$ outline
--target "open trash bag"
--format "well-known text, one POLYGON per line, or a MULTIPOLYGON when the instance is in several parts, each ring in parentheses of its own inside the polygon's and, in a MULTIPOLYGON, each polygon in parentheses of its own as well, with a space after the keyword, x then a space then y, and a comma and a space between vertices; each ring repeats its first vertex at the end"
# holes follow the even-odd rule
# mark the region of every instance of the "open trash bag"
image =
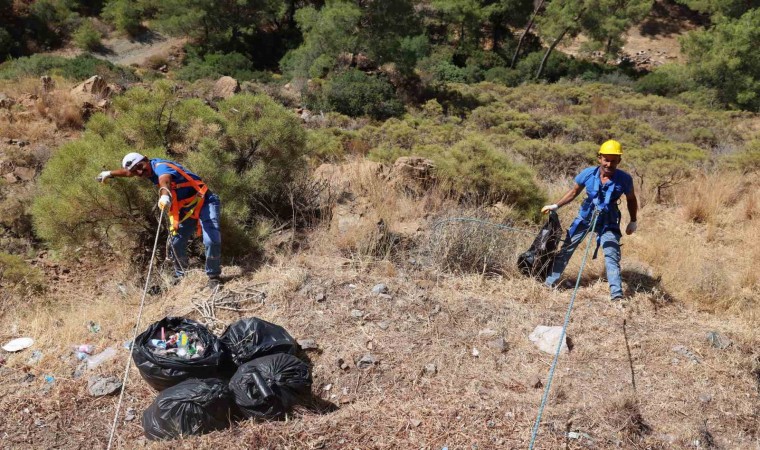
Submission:
POLYGON ((228 326, 220 338, 221 342, 228 350, 233 362, 238 366, 259 357, 277 353, 295 354, 298 348, 296 340, 282 327, 255 317, 242 319, 228 326))
POLYGON ((285 354, 274 354, 255 359, 240 366, 228 385, 234 395, 234 400, 242 414, 249 418, 253 417, 267 419, 279 418, 291 410, 293 406, 309 396, 312 382, 311 374, 308 365, 293 355, 285 354))
POLYGON ((188 378, 211 378, 217 376, 221 365, 225 358, 224 348, 215 335, 202 325, 192 320, 178 317, 167 317, 152 325, 136 338, 133 359, 145 381, 154 388, 160 391, 177 384, 188 378), (175 342, 178 335, 183 342, 175 342), (173 345, 170 338, 176 339, 173 345))
POLYGON ((556 253, 562 238, 562 228, 557 214, 553 211, 549 213, 549 217, 530 247, 527 251, 518 256, 517 266, 524 275, 535 277, 544 280, 551 270, 556 253))
POLYGON ((146 438, 150 440, 166 440, 179 438, 183 436, 198 435, 228 427, 230 423, 232 401, 230 392, 225 380, 210 378, 212 379, 188 379, 159 393, 154 401, 143 413, 142 424, 146 438))

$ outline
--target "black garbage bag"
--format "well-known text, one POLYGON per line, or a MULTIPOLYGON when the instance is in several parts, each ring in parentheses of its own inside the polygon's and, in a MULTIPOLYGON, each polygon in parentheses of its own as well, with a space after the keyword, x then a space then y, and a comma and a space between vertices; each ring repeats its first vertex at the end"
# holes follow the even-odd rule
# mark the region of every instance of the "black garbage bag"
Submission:
POLYGON ((225 358, 224 348, 217 337, 202 325, 192 320, 179 317, 166 317, 152 325, 137 337, 132 355, 141 375, 150 386, 159 391, 175 385, 189 378, 211 378, 216 377, 225 358), (156 354, 150 343, 150 339, 156 339, 160 334, 161 327, 175 332, 182 331, 196 334, 204 348, 202 356, 194 359, 184 359, 156 354))
POLYGON ((143 413, 142 424, 146 438, 150 440, 166 440, 179 438, 183 436, 198 435, 228 427, 231 420, 232 397, 226 381, 214 378, 206 379, 193 379, 186 380, 159 393, 154 401, 143 413))
POLYGON ((298 345, 295 339, 282 327, 255 317, 242 319, 228 326, 220 338, 221 342, 227 349, 236 367, 256 358, 272 354, 280 353, 295 354, 298 349, 298 345))
POLYGON ((524 275, 535 277, 544 280, 549 273, 553 265, 556 253, 562 238, 562 228, 557 214, 553 210, 549 215, 548 219, 527 251, 518 256, 517 266, 524 275))
POLYGON ((238 408, 246 418, 279 419, 293 408, 292 407, 309 396, 312 382, 311 374, 308 365, 293 355, 285 354, 274 354, 255 359, 240 366, 230 381, 229 385, 238 408))

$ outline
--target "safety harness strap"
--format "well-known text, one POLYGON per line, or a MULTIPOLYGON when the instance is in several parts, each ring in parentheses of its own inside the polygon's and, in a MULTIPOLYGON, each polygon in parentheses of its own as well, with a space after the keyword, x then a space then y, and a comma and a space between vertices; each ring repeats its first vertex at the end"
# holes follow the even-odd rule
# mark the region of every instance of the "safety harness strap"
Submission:
MULTIPOLYGON (((179 183, 171 182, 171 188, 172 202, 170 210, 170 221, 172 234, 178 234, 179 224, 190 218, 198 220, 200 215, 208 188, 201 180, 197 180, 191 177, 183 170, 175 164, 168 162, 160 162, 155 166, 165 165, 175 170, 188 181, 179 183), (184 187, 192 187, 196 190, 196 195, 178 201, 176 190, 184 187), (186 210, 185 214, 180 218, 180 213, 182 209, 186 210)), ((201 226, 199 220, 197 226, 197 235, 201 236, 201 226)))

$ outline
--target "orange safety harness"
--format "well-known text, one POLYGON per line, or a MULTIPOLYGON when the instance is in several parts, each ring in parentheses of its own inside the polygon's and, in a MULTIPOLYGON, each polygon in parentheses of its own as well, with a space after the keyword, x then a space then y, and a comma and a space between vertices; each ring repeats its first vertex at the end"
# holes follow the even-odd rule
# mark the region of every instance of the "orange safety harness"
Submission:
POLYGON ((155 166, 166 165, 176 171, 188 181, 180 183, 170 182, 172 201, 169 215, 171 231, 174 236, 178 233, 179 224, 190 218, 197 220, 197 235, 200 236, 202 231, 199 219, 200 213, 204 203, 205 195, 208 189, 204 182, 200 180, 196 180, 189 176, 186 172, 176 165, 168 162, 160 162, 155 166), (193 187, 196 191, 196 195, 182 200, 178 200, 176 190, 185 187, 193 187), (180 211, 186 209, 185 213, 180 219, 180 211))

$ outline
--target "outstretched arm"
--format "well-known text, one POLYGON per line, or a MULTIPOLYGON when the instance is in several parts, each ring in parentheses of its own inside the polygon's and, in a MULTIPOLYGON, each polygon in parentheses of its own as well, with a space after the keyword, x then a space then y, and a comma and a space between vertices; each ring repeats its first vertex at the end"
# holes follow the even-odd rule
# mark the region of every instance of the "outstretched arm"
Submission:
POLYGON ((560 207, 574 200, 583 190, 583 186, 576 184, 566 192, 561 199, 559 199, 556 203, 551 205, 547 205, 542 208, 541 212, 545 214, 551 211, 555 211, 560 207))
POLYGON ((98 182, 104 183, 108 178, 117 177, 132 177, 137 175, 125 169, 117 169, 110 171, 104 171, 99 174, 96 178, 98 182))
POLYGON ((637 221, 638 203, 633 186, 630 192, 626 196, 627 207, 629 214, 630 218, 630 222, 626 228, 626 234, 629 235, 633 234, 637 228, 637 221))

